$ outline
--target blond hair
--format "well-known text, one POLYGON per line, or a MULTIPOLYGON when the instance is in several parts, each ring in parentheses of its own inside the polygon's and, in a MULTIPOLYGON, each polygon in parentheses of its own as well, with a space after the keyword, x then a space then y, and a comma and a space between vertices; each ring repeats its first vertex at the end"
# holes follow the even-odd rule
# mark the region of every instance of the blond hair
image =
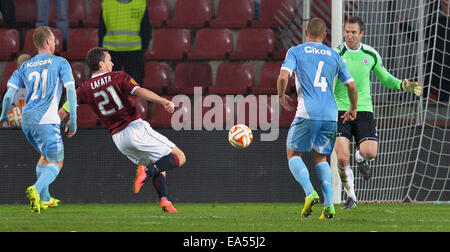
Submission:
POLYGON ((53 35, 53 34, 50 27, 46 26, 41 26, 36 28, 33 34, 33 42, 35 46, 38 50, 43 48, 45 45, 46 40, 52 37, 53 35))
POLYGON ((322 38, 326 31, 326 25, 324 21, 320 18, 314 17, 316 18, 312 18, 308 23, 307 27, 307 31, 310 37, 315 38, 322 38))

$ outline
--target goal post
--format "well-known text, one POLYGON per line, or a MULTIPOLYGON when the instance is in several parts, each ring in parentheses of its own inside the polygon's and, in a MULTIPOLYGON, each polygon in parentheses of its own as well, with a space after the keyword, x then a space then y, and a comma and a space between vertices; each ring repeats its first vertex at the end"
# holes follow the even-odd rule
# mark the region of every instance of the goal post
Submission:
MULTIPOLYGON (((331 24, 332 29, 331 40, 331 44, 332 48, 336 48, 340 44, 343 42, 343 1, 332 1, 332 5, 331 7, 332 11, 331 24)), ((340 204, 342 201, 342 185, 338 170, 337 161, 337 157, 334 149, 330 158, 330 165, 332 169, 332 174, 333 196, 333 202, 336 204, 340 204)))

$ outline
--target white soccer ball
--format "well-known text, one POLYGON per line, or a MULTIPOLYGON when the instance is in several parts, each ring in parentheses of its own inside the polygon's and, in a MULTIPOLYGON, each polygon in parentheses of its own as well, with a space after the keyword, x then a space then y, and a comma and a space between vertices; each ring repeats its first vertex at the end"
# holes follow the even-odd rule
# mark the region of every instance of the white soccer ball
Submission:
POLYGON ((241 124, 237 124, 232 127, 229 131, 228 135, 228 139, 231 145, 236 148, 241 149, 247 148, 252 142, 253 138, 252 131, 248 126, 241 124))

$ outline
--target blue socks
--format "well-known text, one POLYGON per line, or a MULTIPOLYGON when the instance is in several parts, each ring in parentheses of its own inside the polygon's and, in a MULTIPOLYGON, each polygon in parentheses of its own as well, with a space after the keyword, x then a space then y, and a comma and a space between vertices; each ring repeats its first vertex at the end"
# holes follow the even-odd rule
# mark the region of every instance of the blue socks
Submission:
MULTIPOLYGON (((43 188, 40 194, 40 199, 43 201, 49 201, 51 197, 49 190, 49 186, 43 188)), ((39 163, 36 167, 36 174, 38 180, 44 168, 44 166, 40 166, 39 163)))
POLYGON ((55 180, 59 173, 60 169, 58 165, 54 163, 50 163, 50 164, 46 166, 42 166, 38 165, 36 167, 36 174, 38 178, 35 184, 34 184, 38 192, 41 196, 41 200, 45 201, 49 201, 50 199, 50 195, 48 190, 48 186, 55 180))
POLYGON ((324 207, 326 208, 333 204, 333 196, 332 179, 332 175, 331 168, 328 163, 329 162, 322 162, 316 165, 316 171, 319 178, 319 180, 321 184, 322 191, 324 195, 325 200, 324 201, 324 207))
POLYGON ((294 177, 300 184, 304 191, 306 196, 309 196, 313 190, 314 190, 310 180, 309 173, 309 172, 305 164, 302 159, 298 156, 293 156, 289 161, 289 166, 290 170, 294 177))
MULTIPOLYGON (((314 189, 311 183, 308 170, 305 164, 302 159, 298 156, 293 156, 289 161, 289 168, 294 177, 299 183, 303 189, 306 196, 309 196, 314 189)), ((322 162, 317 164, 315 168, 319 179, 324 197, 324 208, 328 207, 333 204, 333 199, 332 176, 331 169, 328 162, 322 162)))

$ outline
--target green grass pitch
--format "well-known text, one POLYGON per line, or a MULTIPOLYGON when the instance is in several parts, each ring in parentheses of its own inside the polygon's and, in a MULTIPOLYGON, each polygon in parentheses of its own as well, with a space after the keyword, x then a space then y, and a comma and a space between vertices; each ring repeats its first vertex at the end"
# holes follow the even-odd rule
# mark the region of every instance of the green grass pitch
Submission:
POLYGON ((307 218, 301 219, 299 213, 304 203, 175 203, 179 213, 163 213, 157 203, 85 204, 66 204, 62 203, 58 208, 45 210, 38 215, 30 213, 28 205, 20 204, 0 204, 0 232, 27 232, 42 231, 83 232, 95 232, 99 231, 112 232, 232 232, 348 232, 356 231, 361 232, 450 232, 450 204, 439 205, 431 204, 360 204, 356 210, 341 210, 340 205, 336 205, 336 218, 328 220, 318 220, 323 206, 319 204, 314 206, 312 215, 307 218))

